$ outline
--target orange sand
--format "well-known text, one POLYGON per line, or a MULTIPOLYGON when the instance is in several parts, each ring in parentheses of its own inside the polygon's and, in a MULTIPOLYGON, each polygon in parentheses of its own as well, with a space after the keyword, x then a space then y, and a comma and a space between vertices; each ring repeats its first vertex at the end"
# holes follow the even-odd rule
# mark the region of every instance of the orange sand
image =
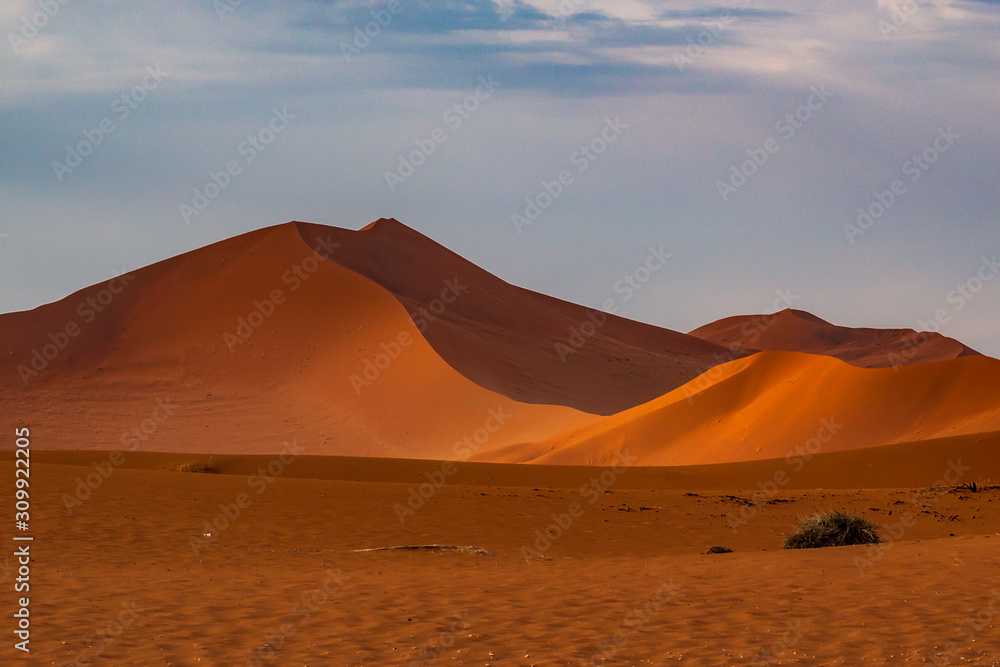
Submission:
MULTIPOLYGON (((296 478, 282 475, 257 496, 244 474, 198 474, 119 468, 69 516, 61 500, 89 468, 39 462, 35 465, 34 651, 30 659, 17 664, 66 665, 80 655, 100 665, 245 665, 250 656, 265 656, 269 665, 386 665, 428 664, 577 666, 603 651, 609 665, 681 664, 870 665, 932 664, 931 659, 947 652, 954 664, 995 665, 999 614, 991 613, 972 634, 962 624, 989 610, 1000 581, 995 562, 1000 530, 1000 490, 919 495, 908 489, 783 490, 754 499, 750 491, 703 490, 696 474, 688 477, 686 491, 629 489, 631 469, 590 504, 578 491, 576 473, 543 466, 519 466, 530 485, 445 485, 402 524, 392 508, 406 501, 412 482, 296 478), (831 508, 854 510, 882 525, 883 534, 908 511, 914 517, 900 539, 870 550, 861 546, 784 552, 779 544, 798 516, 831 508), (254 502, 196 554, 189 543, 241 493, 250 493, 254 502), (585 502, 586 511, 530 562, 521 554, 574 502, 585 502), (411 544, 478 545, 497 556, 425 551, 360 552, 352 550, 411 544), (722 544, 736 553, 703 556, 708 547, 722 544), (138 611, 117 627, 124 606, 138 611)), ((384 480, 386 459, 357 462, 350 476, 384 480)), ((817 476, 826 468, 826 454, 809 463, 817 476)), ((10 619, 12 598, 3 595, 0 612, 10 619)), ((11 647, 3 645, 0 661, 14 665, 11 647)), ((12 479, 12 463, 0 462, 2 479, 12 479)), ((468 464, 482 473, 496 464, 468 464)))

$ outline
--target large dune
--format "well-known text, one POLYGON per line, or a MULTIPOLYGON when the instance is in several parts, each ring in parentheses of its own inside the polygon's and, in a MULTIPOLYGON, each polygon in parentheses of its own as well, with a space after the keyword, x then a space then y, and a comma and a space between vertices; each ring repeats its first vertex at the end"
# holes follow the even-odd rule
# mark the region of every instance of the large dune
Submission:
POLYGON ((311 245, 327 236, 342 245, 334 254, 335 261, 387 288, 422 325, 423 334, 445 361, 479 385, 524 402, 564 405, 595 414, 611 414, 647 401, 681 385, 732 355, 724 347, 692 336, 606 314, 508 284, 394 219, 380 219, 359 232, 296 222, 303 238, 311 245), (440 304, 440 295, 452 283, 465 289, 450 303, 440 304))
POLYGON ((108 287, 100 284, 37 310, 0 316, 6 349, 0 362, 4 406, 37 431, 36 449, 129 449, 223 453, 274 453, 293 437, 311 453, 396 457, 462 458, 482 448, 544 437, 595 418, 568 407, 525 404, 475 384, 448 365, 424 339, 402 305, 385 288, 321 255, 348 250, 316 238, 308 245, 294 223, 247 234, 138 270, 90 323, 76 308, 108 287), (43 368, 28 374, 32 356, 65 331, 68 322, 77 325, 65 348, 43 368))

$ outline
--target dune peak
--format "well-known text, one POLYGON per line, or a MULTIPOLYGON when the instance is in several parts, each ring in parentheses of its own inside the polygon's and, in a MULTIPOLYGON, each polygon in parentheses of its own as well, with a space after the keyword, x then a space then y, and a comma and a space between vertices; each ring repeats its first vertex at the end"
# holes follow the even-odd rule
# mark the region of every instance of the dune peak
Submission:
POLYGON ((807 311, 791 308, 787 308, 775 314, 778 317, 782 317, 789 318, 793 317, 798 319, 803 320, 816 324, 831 325, 831 323, 807 311))
POLYGON ((373 230, 377 228, 385 229, 386 228, 402 228, 411 231, 416 231, 394 218, 392 217, 387 218, 383 217, 372 222, 357 231, 366 231, 373 230))

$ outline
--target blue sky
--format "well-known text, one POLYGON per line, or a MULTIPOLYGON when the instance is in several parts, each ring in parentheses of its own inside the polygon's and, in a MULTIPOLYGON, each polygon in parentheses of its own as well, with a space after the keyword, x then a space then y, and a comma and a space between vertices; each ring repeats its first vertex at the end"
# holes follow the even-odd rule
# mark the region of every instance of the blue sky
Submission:
POLYGON ((920 327, 944 312, 940 331, 1000 357, 1000 167, 1000 4, 993 2, 844 2, 825 7, 792 2, 668 3, 627 0, 324 2, 64 2, 4 2, 0 51, 0 312, 28 309, 119 273, 238 234, 293 219, 358 228, 379 217, 394 216, 510 282, 595 307, 614 297, 623 316, 685 331, 726 315, 769 311, 779 291, 793 294, 793 305, 845 326, 920 327), (627 299, 614 288, 662 244, 672 258, 627 299))

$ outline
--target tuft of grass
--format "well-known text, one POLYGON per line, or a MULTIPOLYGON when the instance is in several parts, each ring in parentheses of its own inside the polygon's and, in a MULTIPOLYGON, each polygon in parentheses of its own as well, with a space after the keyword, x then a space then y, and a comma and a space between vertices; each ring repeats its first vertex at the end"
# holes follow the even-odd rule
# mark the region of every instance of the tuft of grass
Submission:
POLYGON ((881 542, 876 524, 857 515, 849 514, 835 510, 822 514, 813 515, 800 522, 795 532, 785 537, 783 544, 784 549, 820 548, 824 547, 869 544, 876 544, 881 542))
POLYGON ((949 493, 959 493, 963 492, 976 493, 1000 489, 1000 486, 992 484, 988 478, 985 482, 971 482, 963 483, 951 486, 948 490, 949 493))
POLYGON ((714 554, 733 553, 735 550, 723 545, 718 546, 712 546, 704 553, 709 554, 714 554))
POLYGON ((215 471, 207 465, 194 463, 178 465, 174 470, 177 472, 188 473, 210 473, 215 471))

